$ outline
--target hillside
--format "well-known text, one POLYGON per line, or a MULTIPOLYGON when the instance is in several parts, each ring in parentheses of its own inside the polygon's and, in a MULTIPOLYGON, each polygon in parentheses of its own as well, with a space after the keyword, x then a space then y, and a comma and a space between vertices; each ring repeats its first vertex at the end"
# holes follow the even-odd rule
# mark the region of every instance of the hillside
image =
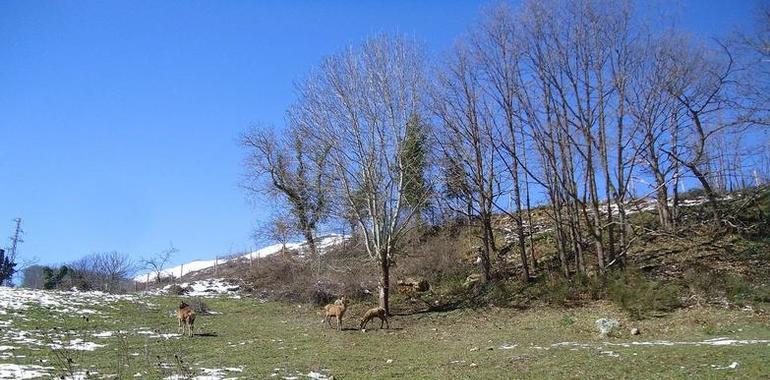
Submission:
MULTIPOLYGON (((211 380, 241 378, 317 379, 364 378, 567 378, 760 378, 766 375, 770 343, 770 243, 767 220, 770 209, 770 192, 766 188, 731 194, 720 199, 720 207, 731 212, 730 227, 716 228, 709 223, 710 212, 696 193, 686 200, 679 232, 646 234, 634 242, 622 266, 603 276, 575 275, 568 280, 558 274, 551 251, 553 242, 547 227, 540 227, 532 240, 539 264, 530 282, 521 281, 515 254, 495 257, 496 278, 485 287, 468 280, 476 273, 472 228, 458 223, 414 232, 394 263, 393 282, 409 278, 425 279, 431 285, 427 291, 403 290, 394 285, 389 329, 380 330, 375 322, 365 331, 358 330, 358 319, 377 302, 376 267, 356 240, 332 236, 324 237, 324 253, 319 267, 298 253, 276 254, 276 246, 260 249, 260 265, 250 265, 243 255, 223 262, 216 277, 213 268, 203 264, 162 288, 125 295, 90 292, 40 291, 0 288, 0 379, 53 377, 69 379, 134 378, 211 380), (322 304, 343 295, 352 299, 340 332, 321 324, 322 304), (194 338, 179 335, 173 310, 180 301, 191 303, 198 312, 194 338)), ((641 201, 632 216, 634 227, 655 230, 655 214, 641 201)), ((506 246, 506 217, 496 218, 501 248, 506 246)), ((535 224, 546 226, 543 210, 536 210, 535 224)))
MULTIPOLYGON (((185 276, 200 277, 196 272, 211 272, 205 270, 213 268, 219 265, 246 263, 252 260, 258 260, 279 253, 284 249, 290 251, 300 252, 308 245, 304 242, 292 242, 285 245, 281 244, 274 244, 245 254, 206 260, 196 260, 165 269, 161 271, 160 276, 165 279, 169 278, 184 279, 185 276)), ((317 236, 317 246, 319 250, 323 251, 330 247, 340 243, 345 240, 344 236, 333 234, 317 236)), ((142 272, 134 277, 133 280, 140 283, 146 282, 148 278, 154 282, 157 273, 152 272, 142 272)))

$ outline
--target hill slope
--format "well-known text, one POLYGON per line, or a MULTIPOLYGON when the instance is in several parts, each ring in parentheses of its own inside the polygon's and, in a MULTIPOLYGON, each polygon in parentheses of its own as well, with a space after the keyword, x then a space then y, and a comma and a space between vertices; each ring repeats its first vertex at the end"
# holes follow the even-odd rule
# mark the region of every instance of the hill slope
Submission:
MULTIPOLYGON (((253 259, 260 259, 281 252, 284 248, 289 251, 301 251, 307 246, 307 242, 293 242, 285 245, 279 244, 271 245, 239 256, 209 260, 196 260, 165 269, 161 273, 162 278, 170 277, 181 278, 187 275, 233 261, 247 261, 253 259)), ((344 241, 345 237, 335 234, 330 234, 317 237, 316 247, 322 252, 329 247, 340 243, 344 241)), ((155 272, 144 272, 134 277, 134 281, 142 283, 149 279, 154 280, 155 272)))

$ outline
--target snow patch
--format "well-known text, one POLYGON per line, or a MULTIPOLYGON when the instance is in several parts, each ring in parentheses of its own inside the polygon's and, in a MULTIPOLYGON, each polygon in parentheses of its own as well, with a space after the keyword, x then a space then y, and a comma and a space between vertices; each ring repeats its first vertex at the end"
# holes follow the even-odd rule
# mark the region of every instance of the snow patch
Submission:
MULTIPOLYGON (((160 274, 161 278, 170 277, 181 277, 189 273, 213 267, 219 264, 223 264, 231 261, 256 259, 266 257, 280 252, 283 248, 283 244, 275 244, 243 255, 228 259, 200 260, 193 261, 163 270, 160 274)), ((328 235, 320 236, 316 238, 316 247, 320 252, 345 241, 347 237, 342 235, 334 234, 328 235)), ((306 242, 286 243, 286 249, 294 251, 300 251, 307 246, 306 242)), ((150 280, 155 279, 156 274, 152 272, 138 275, 133 280, 141 283, 147 282, 148 276, 150 280)))
POLYGON ((50 376, 47 371, 55 369, 52 367, 44 367, 36 365, 23 365, 3 363, 4 364, 0 364, 0 379, 30 379, 48 376, 50 376))

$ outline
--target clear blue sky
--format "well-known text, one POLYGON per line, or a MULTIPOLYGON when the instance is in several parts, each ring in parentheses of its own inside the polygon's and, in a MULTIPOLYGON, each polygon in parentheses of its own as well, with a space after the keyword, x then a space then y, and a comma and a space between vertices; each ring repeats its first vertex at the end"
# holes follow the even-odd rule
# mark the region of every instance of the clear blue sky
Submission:
MULTIPOLYGON (((249 232, 267 213, 268 206, 248 203, 239 183, 243 153, 237 142, 238 134, 254 123, 281 124, 284 111, 293 99, 292 84, 328 54, 379 32, 400 32, 422 41, 435 53, 446 49, 472 23, 484 3, 471 1, 306 1, 16 1, 0 0, 0 246, 5 246, 15 217, 23 217, 26 241, 19 250, 22 258, 38 257, 41 264, 66 262, 92 252, 116 250, 140 257, 168 248, 170 241, 180 250, 174 263, 240 251, 253 246, 249 232)), ((688 16, 680 22, 697 34, 718 35, 738 24, 749 22, 753 1, 696 1, 679 2, 677 13, 688 16)), ((661 2, 639 2, 642 9, 661 2)))

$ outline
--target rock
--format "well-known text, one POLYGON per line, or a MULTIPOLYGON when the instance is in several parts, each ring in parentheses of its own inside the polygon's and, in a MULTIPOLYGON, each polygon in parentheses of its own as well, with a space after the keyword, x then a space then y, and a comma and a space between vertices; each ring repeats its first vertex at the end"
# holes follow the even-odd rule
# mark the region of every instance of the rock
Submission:
POLYGON ((386 362, 386 364, 390 364, 393 363, 393 359, 387 359, 386 362))
POLYGON ((602 338, 606 338, 612 331, 620 327, 620 325, 618 321, 614 319, 601 318, 601 319, 596 320, 595 324, 602 338))
POLYGON ((632 336, 633 335, 640 335, 640 330, 637 328, 632 328, 630 332, 632 336))
POLYGON ((494 347, 490 346, 485 349, 490 351, 495 349, 494 348, 494 347))
POLYGON ((479 366, 475 363, 470 363, 470 367, 476 367, 479 366))
POLYGON ((407 278, 404 280, 398 280, 397 285, 399 293, 419 292, 423 292, 428 291, 430 288, 429 282, 424 279, 420 278, 407 278))
POLYGON ((472 348, 468 351, 475 352, 473 351, 478 351, 479 349, 478 347, 474 347, 472 348))

